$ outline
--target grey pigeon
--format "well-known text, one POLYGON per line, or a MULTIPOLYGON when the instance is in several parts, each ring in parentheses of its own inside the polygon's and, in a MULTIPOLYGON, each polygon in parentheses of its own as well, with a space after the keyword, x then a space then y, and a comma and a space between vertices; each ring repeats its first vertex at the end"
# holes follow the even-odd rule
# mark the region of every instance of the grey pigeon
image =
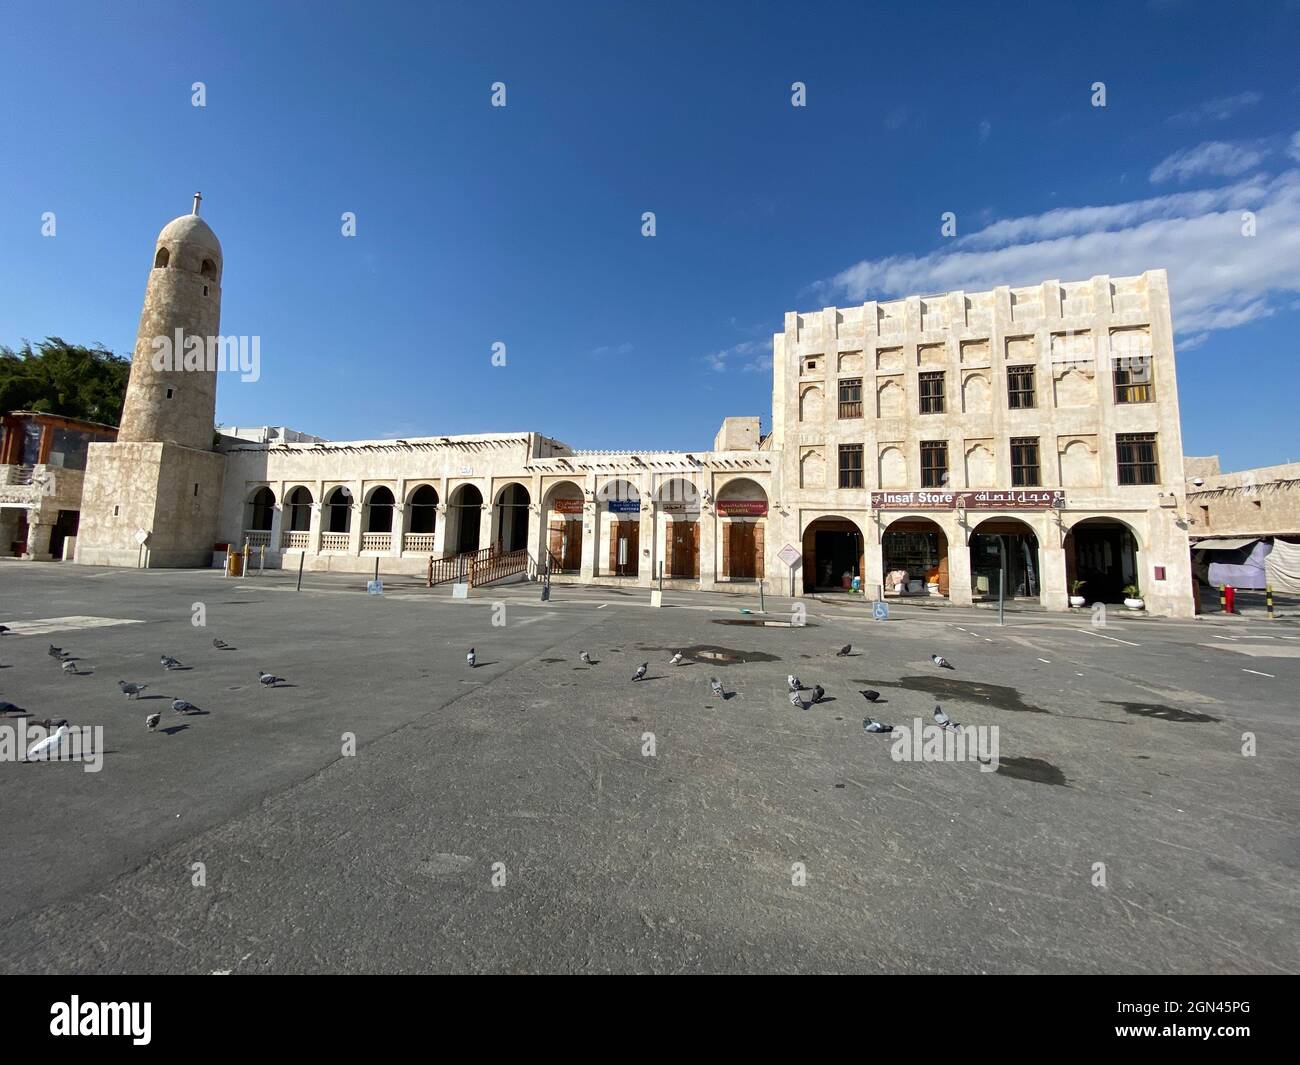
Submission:
POLYGON ((824 688, 819 684, 814 687, 812 696, 811 703, 819 703, 825 694, 824 688))
POLYGON ((174 713, 188 713, 196 708, 193 704, 186 700, 177 698, 173 700, 171 704, 171 708, 174 713))
POLYGON ((39 725, 47 730, 56 729, 68 725, 67 719, 51 719, 47 718, 32 723, 39 725))
POLYGON ((719 679, 715 677, 710 679, 710 684, 713 695, 718 698, 725 700, 726 697, 724 688, 719 679))
POLYGON ((267 672, 259 671, 259 681, 263 686, 272 687, 276 686, 285 679, 267 672))
POLYGON ((67 653, 64 649, 51 644, 47 652, 50 657, 61 658, 67 653))
POLYGON ((860 694, 870 702, 874 702, 878 700, 880 696, 880 692, 873 690, 861 690, 860 694))
POLYGON ((467 663, 471 668, 475 668, 476 664, 476 654, 475 649, 471 646, 466 656, 467 663))
POLYGON ((0 625, 0 635, 7 633, 10 631, 9 627, 5 625, 0 625))
POLYGON ((893 731, 893 726, 875 720, 867 716, 863 723, 864 730, 873 733, 889 733, 893 731))
POLYGON ((7 701, 0 700, 0 713, 7 715, 20 709, 17 705, 7 701))
POLYGON ((847 656, 851 653, 852 645, 850 644, 846 644, 836 652, 836 656, 841 657, 847 656))
POLYGON ((958 723, 954 722, 937 704, 933 712, 933 719, 940 727, 959 735, 962 731, 962 726, 958 723))
POLYGON ((589 666, 596 664, 590 657, 588 653, 585 650, 580 652, 580 660, 585 664, 589 666))
POLYGON ((795 692, 803 690, 803 685, 799 678, 795 675, 792 674, 787 676, 787 683, 791 692, 795 692))
POLYGON ((119 680, 119 688, 125 696, 129 699, 134 696, 138 697, 140 693, 149 686, 146 684, 142 684, 127 682, 119 680))
POLYGON ((642 663, 637 669, 632 677, 632 681, 641 681, 646 675, 648 668, 648 663, 642 663))
POLYGON ((162 667, 167 670, 171 670, 181 666, 179 660, 167 655, 160 655, 160 663, 162 667))
POLYGON ((70 661, 64 661, 61 668, 66 673, 71 674, 75 674, 78 672, 76 664, 70 661))
POLYGON ((157 712, 149 714, 146 718, 146 724, 148 731, 152 732, 155 731, 160 721, 161 715, 157 712))
POLYGON ((934 664, 940 668, 953 669, 955 668, 943 656, 936 654, 932 654, 931 659, 934 664))
POLYGON ((789 694, 789 700, 792 705, 799 709, 805 709, 806 707, 799 694, 798 690, 791 690, 789 694))
POLYGON ((229 645, 223 640, 219 638, 214 638, 212 642, 214 648, 219 649, 230 649, 229 645))
POLYGON ((668 664, 672 666, 679 665, 683 660, 683 653, 679 651, 674 653, 668 664))

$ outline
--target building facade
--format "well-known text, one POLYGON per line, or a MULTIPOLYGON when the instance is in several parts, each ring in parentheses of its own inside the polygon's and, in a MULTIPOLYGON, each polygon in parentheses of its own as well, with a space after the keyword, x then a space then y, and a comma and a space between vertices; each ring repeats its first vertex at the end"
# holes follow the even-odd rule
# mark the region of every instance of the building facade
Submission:
MULTIPOLYGON (((1074 581, 1087 602, 1117 602, 1135 585, 1153 613, 1189 616, 1193 609, 1172 330, 1166 274, 1155 270, 1140 276, 895 300, 786 316, 784 331, 774 336, 772 430, 763 436, 758 416, 725 418, 710 451, 584 452, 535 432, 334 442, 287 430, 242 430, 211 442, 216 373, 199 367, 172 377, 152 366, 132 371, 121 447, 155 450, 129 456, 102 444, 92 449, 81 562, 188 566, 206 560, 215 544, 248 545, 266 553, 267 564, 356 572, 459 574, 457 560, 470 559, 483 581, 525 577, 546 566, 555 580, 648 585, 659 578, 709 590, 764 580, 775 592, 830 592, 863 583, 874 594, 944 598, 960 605, 1004 595, 1064 610, 1074 581)), ((168 224, 157 242, 135 354, 136 365, 176 329, 213 337, 219 330, 220 245, 195 213, 168 224)))

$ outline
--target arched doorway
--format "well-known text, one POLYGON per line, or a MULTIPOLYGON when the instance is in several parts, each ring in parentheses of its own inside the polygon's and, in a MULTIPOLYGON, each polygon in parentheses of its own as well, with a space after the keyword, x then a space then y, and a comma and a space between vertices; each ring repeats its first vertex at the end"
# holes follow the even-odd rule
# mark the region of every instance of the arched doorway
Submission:
POLYGON ((1084 597, 1086 603, 1120 603, 1125 599, 1124 587, 1140 583, 1138 576, 1138 538, 1130 526, 1117 519, 1098 517, 1084 519, 1075 523, 1067 533, 1064 542, 1067 589, 1072 595, 1073 581, 1083 581, 1077 593, 1084 597))
POLYGON ((862 577, 864 573, 864 536, 858 525, 849 519, 837 516, 824 516, 816 519, 808 525, 803 534, 803 588, 805 592, 824 591, 839 591, 851 587, 852 577, 862 577))
POLYGON ((582 489, 575 482, 563 481, 551 486, 544 496, 544 518, 547 530, 548 563, 552 573, 575 574, 580 573, 582 562, 583 522, 584 499, 582 489))
POLYGON ((1041 567, 1038 538, 1035 532, 1027 523, 1015 518, 990 518, 980 523, 971 534, 969 544, 972 597, 977 600, 982 598, 997 599, 1001 588, 1006 599, 1039 599, 1041 592, 1041 567))
POLYGON ((498 492, 495 503, 493 544, 500 554, 528 548, 530 494, 525 486, 513 481, 498 492))
POLYGON ((598 548, 597 565, 606 576, 635 577, 639 575, 641 496, 635 485, 624 479, 614 479, 602 485, 596 496, 599 538, 597 542, 604 550, 598 548))
POLYGON ((408 496, 406 511, 406 529, 402 549, 423 552, 432 552, 434 548, 438 500, 438 495, 433 486, 426 484, 416 487, 408 496))
POLYGON ((666 578, 698 579, 700 575, 700 548, 699 521, 701 509, 701 497, 698 487, 691 481, 679 477, 670 479, 661 485, 656 493, 658 518, 657 541, 663 545, 663 571, 666 578))
POLYGON ((718 490, 716 508, 718 516, 722 558, 720 572, 722 578, 731 581, 750 581, 765 578, 765 537, 768 508, 767 494, 759 484, 750 478, 739 477, 728 481, 718 490))
POLYGON ((938 595, 946 597, 949 593, 948 538, 940 525, 932 519, 910 516, 896 518, 887 526, 881 538, 882 578, 885 593, 891 595, 938 595))
POLYGON ((392 491, 383 485, 372 490, 366 501, 363 530, 366 533, 391 533, 392 529, 395 501, 392 491))
POLYGON ((341 486, 331 490, 325 497, 325 512, 324 531, 333 534, 346 534, 350 532, 350 525, 352 498, 349 488, 341 486))
POLYGON ((483 495, 475 485, 459 485, 451 494, 447 515, 448 525, 447 536, 448 554, 473 553, 479 551, 483 495))

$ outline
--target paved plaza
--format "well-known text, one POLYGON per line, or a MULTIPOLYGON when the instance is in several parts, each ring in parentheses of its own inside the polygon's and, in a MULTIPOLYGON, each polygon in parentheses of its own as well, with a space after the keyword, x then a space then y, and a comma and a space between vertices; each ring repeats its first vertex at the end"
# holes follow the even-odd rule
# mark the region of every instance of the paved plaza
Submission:
POLYGON ((300 593, 290 572, 230 581, 213 571, 137 571, 0 563, 0 698, 23 709, 0 725, 50 718, 103 728, 102 763, 0 761, 0 970, 8 972, 1145 972, 1295 972, 1299 923, 1300 622, 1293 618, 1165 620, 1112 613, 1101 628, 1086 615, 1015 612, 899 605, 886 622, 849 597, 803 600, 807 624, 791 627, 793 600, 719 595, 672 591, 652 610, 647 590, 557 586, 546 604, 533 584, 478 590, 467 601, 401 581, 367 596, 363 577, 310 574, 300 593), (890 736, 865 734, 862 719, 929 724, 935 703, 965 727, 997 727, 997 763, 895 760, 890 736), (826 688, 824 702, 798 710, 788 700, 787 674, 826 688), (78 672, 66 674, 46 652, 51 641, 71 652, 78 672), (118 680, 148 684, 139 700, 123 697, 118 680), (274 689, 258 684, 259 669, 286 678, 274 689), (172 714, 178 696, 202 712, 172 714), (164 672, 162 653, 187 667, 164 672))

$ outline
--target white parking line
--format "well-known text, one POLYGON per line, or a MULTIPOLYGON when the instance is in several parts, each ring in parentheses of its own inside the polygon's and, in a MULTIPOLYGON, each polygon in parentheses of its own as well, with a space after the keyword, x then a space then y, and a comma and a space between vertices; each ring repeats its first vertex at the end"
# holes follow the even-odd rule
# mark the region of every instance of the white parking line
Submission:
POLYGON ((1206 634, 1214 638, 1224 640, 1230 642, 1235 642, 1235 638, 1209 633, 1211 634, 1206 634))
POLYGON ((1038 661, 1045 664, 1050 664, 1052 663, 1048 660, 1039 657, 1038 661))
POLYGON ((1258 671, 1243 668, 1242 671, 1256 675, 1276 680, 1275 675, 1265 673, 1258 671))
POLYGON ((1135 647, 1139 647, 1139 644, 1105 635, 1101 633, 1095 632, 1090 629, 1078 629, 1077 631, 1096 636, 1105 639, 1135 647))

